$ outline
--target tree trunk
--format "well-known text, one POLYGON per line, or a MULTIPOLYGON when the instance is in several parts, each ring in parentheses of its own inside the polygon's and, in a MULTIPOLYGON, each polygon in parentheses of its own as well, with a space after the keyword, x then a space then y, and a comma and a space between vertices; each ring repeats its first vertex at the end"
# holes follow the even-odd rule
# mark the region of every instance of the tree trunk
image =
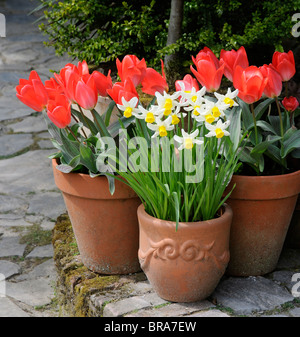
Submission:
MULTIPOLYGON (((169 23, 168 34, 167 42, 167 46, 176 42, 181 36, 181 29, 183 17, 183 10, 184 0, 171 0, 171 7, 169 23)), ((175 61, 177 57, 176 52, 175 54, 167 55, 166 54, 164 62, 167 68, 170 62, 171 61, 175 61)))

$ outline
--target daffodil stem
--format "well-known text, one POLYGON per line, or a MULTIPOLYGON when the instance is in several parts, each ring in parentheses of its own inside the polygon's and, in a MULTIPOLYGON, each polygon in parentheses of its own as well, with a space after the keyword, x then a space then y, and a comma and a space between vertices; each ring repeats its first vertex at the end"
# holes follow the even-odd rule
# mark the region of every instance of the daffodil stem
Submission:
POLYGON ((250 105, 250 106, 253 118, 254 125, 255 135, 255 142, 257 146, 258 143, 258 135, 256 121, 256 117, 255 115, 253 103, 251 104, 250 105))

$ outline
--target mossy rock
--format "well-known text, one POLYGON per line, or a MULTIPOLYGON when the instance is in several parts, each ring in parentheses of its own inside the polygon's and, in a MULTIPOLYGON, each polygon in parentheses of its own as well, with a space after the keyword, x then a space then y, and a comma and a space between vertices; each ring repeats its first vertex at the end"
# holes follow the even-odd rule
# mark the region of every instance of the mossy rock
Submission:
MULTIPOLYGON (((67 214, 62 214, 57 220, 53 232, 52 242, 54 249, 54 260, 58 275, 57 284, 57 293, 58 301, 63 316, 86 317, 95 316, 95 311, 92 312, 89 306, 89 299, 91 295, 99 293, 100 294, 116 289, 120 289, 125 283, 132 282, 136 282, 145 277, 142 272, 134 274, 128 275, 125 278, 119 275, 102 275, 91 271, 82 263, 70 220, 67 214)), ((96 316, 101 316, 103 310, 100 308, 96 316)))

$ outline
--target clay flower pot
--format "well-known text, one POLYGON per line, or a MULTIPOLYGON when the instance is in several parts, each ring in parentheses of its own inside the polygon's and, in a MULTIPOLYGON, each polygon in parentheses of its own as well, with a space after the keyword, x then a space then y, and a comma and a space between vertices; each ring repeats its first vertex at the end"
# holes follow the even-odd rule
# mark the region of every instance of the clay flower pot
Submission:
POLYGON ((292 248, 300 249, 300 196, 299 194, 295 208, 290 225, 289 229, 288 230, 286 239, 285 243, 287 247, 292 248))
POLYGON ((232 213, 231 208, 227 205, 223 208, 224 212, 220 217, 208 221, 196 222, 179 223, 178 231, 175 230, 176 222, 162 220, 152 217, 146 213, 143 204, 138 209, 138 216, 140 232, 140 243, 138 255, 141 266, 153 288, 160 297, 169 301, 178 302, 189 302, 198 301, 207 298, 214 290, 219 282, 225 271, 229 260, 229 244, 230 228, 232 217, 232 213))
POLYGON ((112 196, 109 191, 107 179, 105 176, 99 176, 92 179, 89 175, 77 173, 63 173, 56 169, 57 162, 53 158, 52 163, 55 182, 58 188, 61 190, 72 226, 82 260, 86 267, 95 272, 103 274, 126 274, 140 271, 140 267, 138 259, 138 248, 139 236, 137 214, 137 209, 140 204, 140 200, 132 189, 122 182, 115 180, 115 192, 112 196))
POLYGON ((234 276, 255 276, 267 274, 275 269, 280 256, 296 203, 298 195, 300 191, 300 170, 294 173, 272 176, 242 176, 234 175, 230 184, 229 188, 236 182, 236 186, 227 202, 231 207, 233 211, 233 217, 230 241, 230 260, 227 271, 227 274, 234 276))

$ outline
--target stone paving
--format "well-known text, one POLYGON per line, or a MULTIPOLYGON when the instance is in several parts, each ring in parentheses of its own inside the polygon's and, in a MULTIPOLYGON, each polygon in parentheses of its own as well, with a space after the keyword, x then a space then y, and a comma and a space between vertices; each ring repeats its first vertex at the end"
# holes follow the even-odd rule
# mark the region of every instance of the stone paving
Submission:
MULTIPOLYGON (((51 76, 49 69, 59 69, 72 60, 56 57, 53 51, 43 46, 44 37, 33 23, 36 17, 27 15, 37 2, 17 0, 0 0, 0 12, 6 16, 6 37, 0 38, 0 199, 0 317, 24 317, 61 316, 60 311, 56 303, 56 272, 53 260, 53 249, 50 235, 57 217, 66 211, 63 200, 54 183, 50 159, 46 157, 54 152, 41 114, 35 113, 16 99, 15 88, 20 78, 28 78, 29 72, 33 69, 37 70, 43 80, 51 76)), ((103 305, 103 316, 108 317, 126 316, 135 317, 168 317, 185 316, 189 317, 274 316, 300 317, 300 287, 296 287, 296 280, 292 281, 292 276, 300 271, 300 249, 284 249, 276 271, 264 277, 237 278, 225 277, 219 285, 210 300, 187 304, 166 302, 156 295, 147 281, 143 281, 131 284, 131 294, 109 293, 102 295, 94 295, 90 297, 91 306, 97 307, 103 305)))

